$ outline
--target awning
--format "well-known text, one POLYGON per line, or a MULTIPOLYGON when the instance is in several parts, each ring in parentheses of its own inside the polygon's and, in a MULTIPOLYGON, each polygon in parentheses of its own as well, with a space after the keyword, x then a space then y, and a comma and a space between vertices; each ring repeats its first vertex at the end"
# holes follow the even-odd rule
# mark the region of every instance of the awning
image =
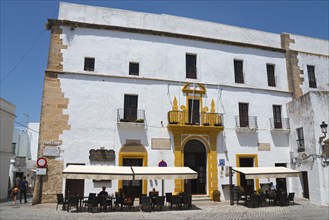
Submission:
POLYGON ((86 179, 107 180, 119 179, 124 180, 132 180, 133 178, 133 173, 131 167, 123 166, 95 166, 75 165, 69 165, 64 169, 63 173, 63 177, 67 179, 86 179))
POLYGON ((196 179, 197 177, 197 172, 196 172, 188 167, 132 167, 134 173, 134 177, 136 180, 141 179, 196 179))
POLYGON ((246 179, 263 178, 277 178, 294 177, 298 177, 300 176, 300 172, 295 170, 283 167, 236 167, 231 169, 244 174, 246 179))
POLYGON ((63 173, 63 177, 67 179, 86 179, 109 180, 117 179, 124 180, 130 180, 153 179, 197 179, 197 173, 188 167, 141 167, 119 166, 95 166, 74 165, 70 165, 64 169, 63 173))

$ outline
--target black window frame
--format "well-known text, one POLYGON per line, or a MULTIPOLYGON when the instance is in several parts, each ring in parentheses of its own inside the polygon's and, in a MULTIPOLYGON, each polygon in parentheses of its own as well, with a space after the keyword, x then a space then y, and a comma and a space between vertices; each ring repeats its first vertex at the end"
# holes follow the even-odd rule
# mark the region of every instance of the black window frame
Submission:
POLYGON ((311 65, 307 65, 308 79, 309 83, 309 87, 312 88, 317 88, 315 73, 315 66, 311 65))
POLYGON ((267 74, 268 86, 275 87, 276 87, 275 72, 275 65, 273 64, 266 64, 267 74))
POLYGON ((193 79, 197 79, 197 55, 195 54, 189 54, 187 53, 185 57, 186 61, 186 78, 193 79))
POLYGON ((129 62, 129 75, 132 75, 139 76, 139 63, 137 62, 129 62))
POLYGON ((304 136, 303 131, 303 127, 299 127, 301 128, 296 128, 297 142, 297 152, 305 152, 304 136))
POLYGON ((240 60, 234 59, 234 73, 235 83, 240 83, 244 84, 244 80, 243 67, 243 60, 240 60), (239 64, 241 64, 241 68, 240 68, 239 64))
POLYGON ((84 60, 84 71, 94 71, 95 69, 95 58, 91 57, 85 57, 84 60))

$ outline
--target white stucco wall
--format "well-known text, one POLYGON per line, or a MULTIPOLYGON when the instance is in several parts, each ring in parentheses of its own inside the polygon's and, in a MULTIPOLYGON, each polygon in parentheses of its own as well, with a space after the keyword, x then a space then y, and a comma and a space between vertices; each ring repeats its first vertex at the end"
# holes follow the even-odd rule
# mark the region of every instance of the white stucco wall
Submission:
MULTIPOLYGON (((304 79, 303 83, 300 86, 304 95, 306 93, 309 91, 329 91, 329 57, 323 56, 319 56, 308 54, 302 53, 298 53, 298 65, 300 69, 301 70, 302 70, 304 74, 302 75, 304 79), (313 66, 314 66, 315 76, 316 80, 317 88, 310 88, 309 85, 309 81, 307 67, 308 65, 313 66)), ((327 47, 329 51, 329 44, 327 47)))
POLYGON ((303 36, 300 35, 290 34, 290 38, 295 41, 294 42, 290 43, 290 49, 302 52, 305 52, 315 54, 324 55, 329 56, 329 41, 320 39, 303 36))
POLYGON ((109 25, 132 28, 159 31, 196 36, 232 41, 278 48, 281 48, 280 35, 244 28, 237 27, 216 23, 186 18, 163 14, 153 14, 138 12, 91 6, 68 3, 61 2, 60 4, 58 20, 68 20, 93 24, 109 25))
POLYGON ((62 50, 64 60, 63 65, 64 71, 87 73, 87 71, 83 71, 85 57, 95 57, 95 71, 89 73, 103 75, 128 76, 129 62, 139 62, 140 72, 140 77, 182 81, 186 81, 185 64, 185 57, 187 53, 197 54, 197 82, 255 88, 260 88, 284 91, 288 91, 286 71, 285 53, 267 51, 258 49, 219 44, 156 36, 101 30, 97 30, 76 28, 73 32, 64 26, 62 35, 63 43, 69 47, 62 50), (233 63, 234 59, 243 60, 243 67, 245 83, 241 85, 234 82, 234 67, 233 63), (268 87, 267 80, 266 64, 275 64, 276 87, 268 87))
MULTIPOLYGON (((320 128, 320 124, 324 121, 328 124, 329 116, 329 93, 328 92, 310 92, 287 105, 289 115, 291 122, 291 136, 292 156, 300 158, 303 153, 307 155, 321 155, 321 150, 318 141, 323 135, 320 128), (305 148, 305 152, 297 152, 297 141, 296 129, 301 127, 303 128, 305 148)), ((307 172, 308 177, 310 200, 315 203, 324 205, 328 205, 329 201, 328 194, 329 196, 329 184, 328 180, 329 170, 329 166, 322 166, 320 157, 313 160, 311 156, 308 160, 301 161, 301 164, 295 164, 295 168, 298 170, 307 172)), ((292 189, 296 192, 298 196, 302 197, 303 188, 302 190, 301 180, 295 180, 292 189)))
POLYGON ((30 143, 31 155, 31 159, 32 161, 36 161, 37 159, 38 144, 39 134, 39 129, 40 123, 33 122, 35 123, 28 123, 28 126, 29 130, 28 130, 30 138, 30 143))
MULTIPOLYGON (((163 158, 170 166, 174 166, 173 147, 169 150, 151 150, 151 138, 170 138, 167 128, 167 112, 172 109, 170 101, 176 96, 180 105, 185 104, 185 98, 180 91, 179 83, 171 84, 165 81, 128 79, 65 74, 60 77, 62 90, 69 101, 68 109, 64 113, 69 115, 69 124, 72 130, 66 131, 59 137, 64 141, 61 147, 64 152, 59 159, 64 160, 64 163, 84 163, 89 164, 89 150, 103 146, 107 149, 114 149, 118 153, 122 145, 126 143, 126 139, 139 139, 148 151, 148 166, 156 166, 163 158), (138 109, 145 110, 147 126, 143 127, 117 125, 117 109, 123 109, 124 94, 133 94, 138 95, 138 109), (160 125, 163 120, 163 127, 160 125)), ((274 134, 270 132, 270 123, 269 119, 273 117, 272 105, 282 105, 282 117, 286 118, 285 103, 291 100, 290 94, 280 92, 274 93, 270 91, 258 93, 251 89, 232 88, 228 87, 222 91, 220 102, 219 112, 225 113, 225 132, 218 137, 218 158, 225 158, 227 165, 236 167, 235 154, 258 154, 259 166, 272 166, 276 163, 289 163, 289 140, 287 134, 274 134), (238 102, 249 102, 249 115, 258 117, 258 132, 246 134, 238 134, 235 130, 235 117, 238 113, 238 102), (257 143, 270 143, 272 151, 258 151, 257 143), (227 159, 224 153, 224 147, 228 150, 227 159)), ((208 106, 213 98, 215 100, 219 99, 217 86, 208 86, 207 91, 207 99, 203 99, 203 103, 208 106)), ((99 192, 101 185, 97 186, 90 180, 86 180, 85 192, 99 192)), ((149 180, 148 189, 155 187, 161 192, 161 181, 149 180)), ((174 187, 172 179, 165 182, 166 191, 173 191, 174 187)), ((117 181, 112 181, 112 185, 107 186, 110 192, 117 190, 117 181)), ((219 185, 228 183, 228 178, 220 178, 219 185)), ((117 159, 114 163, 108 165, 118 165, 117 159)))
POLYGON ((1 98, 0 99, 0 122, 1 120, 0 127, 0 164, 1 162, 0 171, 1 171, 0 176, 1 176, 0 181, 0 201, 6 199, 8 195, 9 168, 10 164, 10 159, 13 154, 12 149, 12 141, 14 122, 16 116, 15 115, 16 106, 13 104, 1 98))

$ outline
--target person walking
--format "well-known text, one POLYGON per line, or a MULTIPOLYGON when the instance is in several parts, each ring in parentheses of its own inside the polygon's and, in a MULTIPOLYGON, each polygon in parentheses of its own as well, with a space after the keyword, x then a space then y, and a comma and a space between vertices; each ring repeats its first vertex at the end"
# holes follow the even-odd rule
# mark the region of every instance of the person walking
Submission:
POLYGON ((26 195, 27 191, 28 183, 26 180, 26 178, 24 175, 23 180, 21 180, 19 185, 20 189, 20 203, 22 203, 22 198, 24 195, 24 199, 25 201, 23 202, 27 203, 26 195))
POLYGON ((20 190, 19 191, 18 185, 15 185, 12 190, 11 195, 13 199, 13 202, 12 202, 15 206, 16 203, 17 195, 20 190))

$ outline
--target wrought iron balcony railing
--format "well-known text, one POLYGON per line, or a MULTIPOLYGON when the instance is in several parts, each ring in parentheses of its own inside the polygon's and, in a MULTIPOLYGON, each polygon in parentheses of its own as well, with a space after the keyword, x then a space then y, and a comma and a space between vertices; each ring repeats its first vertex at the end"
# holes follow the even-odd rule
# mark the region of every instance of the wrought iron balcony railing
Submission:
POLYGON ((211 126, 223 126, 223 115, 219 113, 210 113, 206 112, 198 113, 200 112, 194 113, 192 113, 188 111, 169 111, 168 114, 168 122, 169 124, 190 125, 211 126))
POLYGON ((117 122, 126 122, 141 123, 145 123, 145 110, 129 109, 117 109, 117 122))
POLYGON ((255 116, 235 116, 236 126, 236 128, 240 128, 253 129, 258 129, 257 121, 257 117, 255 116))
POLYGON ((270 128, 273 129, 279 129, 288 130, 290 129, 289 118, 270 118, 270 128))

